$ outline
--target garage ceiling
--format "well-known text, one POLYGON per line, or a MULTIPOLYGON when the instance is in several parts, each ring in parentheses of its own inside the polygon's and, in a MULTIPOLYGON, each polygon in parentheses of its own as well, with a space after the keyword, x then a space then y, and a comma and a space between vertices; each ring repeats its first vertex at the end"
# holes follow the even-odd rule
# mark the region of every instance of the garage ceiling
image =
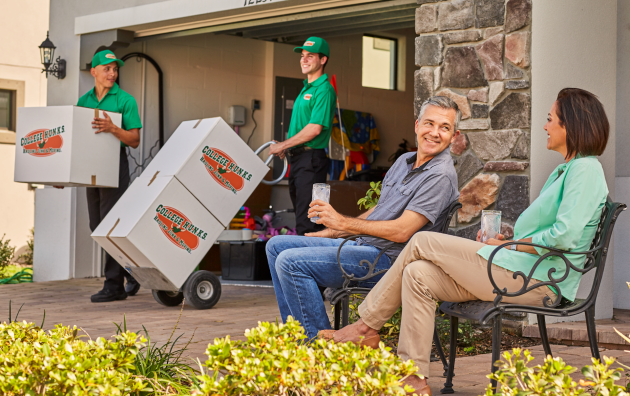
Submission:
POLYGON ((414 27, 415 13, 417 6, 416 0, 392 0, 356 5, 269 18, 232 23, 165 34, 151 37, 152 39, 177 37, 207 33, 228 34, 248 38, 287 43, 300 44, 308 37, 314 35, 327 38, 414 27))

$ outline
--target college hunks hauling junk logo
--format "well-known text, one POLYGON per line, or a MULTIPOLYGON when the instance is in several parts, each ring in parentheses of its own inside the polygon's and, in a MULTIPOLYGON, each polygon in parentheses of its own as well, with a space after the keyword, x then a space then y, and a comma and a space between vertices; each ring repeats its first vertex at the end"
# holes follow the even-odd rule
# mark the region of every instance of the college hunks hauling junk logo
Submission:
POLYGON ((231 191, 235 194, 243 188, 246 182, 251 180, 252 174, 237 165, 231 157, 221 150, 205 146, 202 151, 202 156, 200 160, 214 180, 218 182, 221 186, 231 191))
POLYGON ((60 152, 63 145, 63 139, 61 134, 65 132, 65 126, 63 126, 51 129, 38 129, 31 132, 26 135, 20 140, 20 144, 24 153, 37 157, 45 157, 53 155, 60 152))
POLYGON ((196 226, 180 211, 174 208, 159 204, 156 209, 156 214, 154 218, 164 235, 174 244, 178 247, 185 250, 190 253, 198 247, 200 239, 206 240, 207 236, 207 232, 196 226))

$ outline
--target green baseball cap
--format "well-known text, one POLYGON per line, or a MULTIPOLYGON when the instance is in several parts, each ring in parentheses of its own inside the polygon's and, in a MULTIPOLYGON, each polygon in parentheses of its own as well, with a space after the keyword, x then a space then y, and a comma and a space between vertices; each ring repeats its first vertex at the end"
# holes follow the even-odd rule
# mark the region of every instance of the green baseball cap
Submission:
POLYGON ((301 53, 303 49, 312 53, 320 53, 328 57, 330 56, 329 53, 330 52, 328 43, 324 39, 317 37, 312 36, 308 38, 301 47, 295 47, 293 51, 297 53, 301 53))
POLYGON ((115 55, 112 51, 108 50, 104 50, 99 52, 98 52, 93 56, 92 63, 93 68, 99 65, 104 65, 109 64, 113 62, 117 63, 120 68, 124 65, 124 61, 117 59, 115 55))

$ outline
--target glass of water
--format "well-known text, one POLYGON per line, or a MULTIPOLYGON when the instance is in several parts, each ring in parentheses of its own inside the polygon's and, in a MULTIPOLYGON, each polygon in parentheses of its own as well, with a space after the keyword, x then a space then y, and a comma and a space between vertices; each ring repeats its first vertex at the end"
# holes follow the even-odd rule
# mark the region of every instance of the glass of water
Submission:
MULTIPOLYGON (((313 183, 312 198, 313 202, 318 199, 323 201, 329 204, 330 196, 330 185, 323 183, 318 183, 314 184, 313 183)), ((315 223, 320 217, 312 217, 310 220, 315 223)))
POLYGON ((496 238, 496 234, 500 233, 501 229, 501 211, 487 210, 483 210, 481 217, 481 236, 480 241, 483 242, 491 238, 496 238))

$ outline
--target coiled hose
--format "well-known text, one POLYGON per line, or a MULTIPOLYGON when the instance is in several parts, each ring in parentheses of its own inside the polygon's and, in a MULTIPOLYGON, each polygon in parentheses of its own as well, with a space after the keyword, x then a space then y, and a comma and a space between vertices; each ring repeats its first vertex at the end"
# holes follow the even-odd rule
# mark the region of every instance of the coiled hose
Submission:
POLYGON ((32 268, 26 268, 21 271, 16 273, 10 277, 4 279, 0 279, 0 284, 10 284, 27 283, 31 283, 33 280, 33 272, 32 268))

